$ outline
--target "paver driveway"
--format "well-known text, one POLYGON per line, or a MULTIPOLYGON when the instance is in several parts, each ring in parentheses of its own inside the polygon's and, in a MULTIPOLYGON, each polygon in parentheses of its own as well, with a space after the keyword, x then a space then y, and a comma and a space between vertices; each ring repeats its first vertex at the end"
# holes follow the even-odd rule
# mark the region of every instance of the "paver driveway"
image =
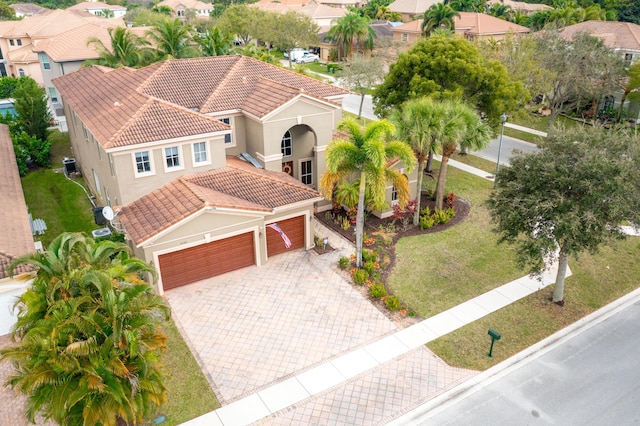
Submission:
POLYGON ((353 253, 353 248, 338 237, 332 237, 331 245, 341 245, 335 251, 321 255, 300 250, 276 256, 260 267, 251 267, 171 290, 166 293, 176 321, 198 357, 221 403, 229 403, 274 382, 305 370, 325 360, 373 341, 396 330, 397 326, 340 276, 337 267, 338 257, 353 253))

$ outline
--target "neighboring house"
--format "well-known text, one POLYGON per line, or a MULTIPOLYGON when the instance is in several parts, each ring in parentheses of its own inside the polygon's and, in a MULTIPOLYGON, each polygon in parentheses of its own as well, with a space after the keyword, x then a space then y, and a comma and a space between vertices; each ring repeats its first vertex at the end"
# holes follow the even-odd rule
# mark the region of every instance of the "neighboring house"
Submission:
POLYGON ((248 57, 235 55, 164 61, 141 69, 91 67, 57 78, 53 82, 63 99, 74 154, 87 183, 100 203, 114 206, 119 213, 116 219, 124 228, 137 256, 156 265, 160 274, 159 291, 253 264, 262 265, 271 256, 287 249, 280 234, 267 225, 277 222, 292 242, 289 249, 313 247, 312 217, 315 203, 322 200, 316 186, 325 169, 325 151, 342 116, 340 102, 348 91, 248 57), (237 160, 240 155, 252 163, 237 160))
POLYGON ((67 8, 67 10, 74 11, 82 11, 87 12, 95 16, 103 17, 107 18, 120 18, 125 16, 127 10, 126 7, 121 6, 117 5, 112 5, 96 1, 91 1, 87 2, 82 2, 67 8), (107 15, 108 14, 113 16, 105 16, 105 11, 107 11, 107 15))
POLYGON ((418 16, 422 16, 427 9, 436 4, 442 2, 442 0, 396 0, 388 6, 390 11, 400 13, 402 17, 402 22, 409 22, 413 20, 418 16))
POLYGON ((17 297, 21 294, 29 283, 25 278, 30 269, 23 266, 17 269, 14 277, 10 279, 8 266, 14 259, 36 251, 30 225, 29 217, 16 162, 13 145, 7 125, 0 124, 0 205, 0 221, 2 228, 0 235, 0 336, 8 334, 16 319, 12 309, 17 297))
POLYGON ((31 17, 29 16, 41 15, 49 12, 52 10, 37 5, 32 3, 16 3, 8 5, 15 10, 16 14, 16 18, 31 17))
POLYGON ((164 0, 157 4, 157 6, 168 6, 175 12, 177 17, 184 19, 187 17, 187 11, 193 11, 196 17, 203 17, 208 18, 213 9, 213 5, 210 3, 206 3, 196 0, 164 0))
MULTIPOLYGON (((460 17, 454 17, 455 33, 470 41, 491 39, 496 40, 501 40, 509 33, 528 33, 531 29, 492 16, 480 13, 464 12, 459 12, 460 17)), ((406 43, 408 46, 413 44, 418 40, 423 38, 423 33, 421 29, 423 20, 419 19, 399 26, 393 27, 391 29, 395 41, 406 43)))
POLYGON ((529 15, 536 12, 548 10, 552 10, 553 7, 543 4, 522 2, 510 0, 489 0, 488 3, 491 4, 500 4, 511 7, 514 11, 519 12, 524 15, 529 15))
MULTIPOLYGON (((29 76, 41 85, 44 83, 38 56, 33 50, 41 42, 57 35, 89 23, 103 20, 88 14, 81 16, 73 11, 63 10, 55 10, 42 15, 37 15, 18 21, 0 21, 0 76, 29 76)), ((124 22, 120 20, 120 25, 124 26, 124 22)), ((112 20, 114 26, 117 20, 112 20)), ((39 58, 45 60, 47 58, 39 58)))
MULTIPOLYGON (((627 66, 633 62, 640 60, 640 25, 627 22, 605 21, 586 21, 581 23, 561 28, 560 35, 568 39, 572 39, 576 34, 585 33, 601 38, 606 46, 616 51, 624 60, 627 66)), ((628 110, 628 119, 636 123, 640 122, 640 103, 627 100, 624 107, 628 110)), ((602 108, 619 107, 622 92, 617 94, 605 97, 602 108)))
POLYGON ((329 27, 335 23, 335 20, 344 16, 349 12, 346 9, 328 6, 314 0, 307 0, 305 3, 299 4, 282 3, 277 1, 260 2, 249 5, 261 9, 261 10, 279 13, 285 13, 292 11, 308 16, 320 27, 329 27))
MULTIPOLYGON (((61 131, 68 131, 61 98, 52 82, 54 78, 79 70, 86 60, 97 59, 99 55, 93 45, 88 45, 88 41, 94 37, 102 41, 105 46, 110 46, 109 28, 123 26, 120 20, 108 19, 91 22, 49 38, 39 43, 32 49, 38 56, 44 87, 49 98, 49 106, 55 120, 61 131)), ((127 29, 139 36, 143 36, 150 27, 135 27, 127 29)))
MULTIPOLYGON (((367 3, 367 1, 355 0, 319 0, 315 3, 337 8, 347 8, 350 6, 356 8, 360 7, 367 3)), ((256 4, 260 4, 279 3, 287 6, 296 5, 303 5, 307 4, 310 0, 259 0, 256 4)))

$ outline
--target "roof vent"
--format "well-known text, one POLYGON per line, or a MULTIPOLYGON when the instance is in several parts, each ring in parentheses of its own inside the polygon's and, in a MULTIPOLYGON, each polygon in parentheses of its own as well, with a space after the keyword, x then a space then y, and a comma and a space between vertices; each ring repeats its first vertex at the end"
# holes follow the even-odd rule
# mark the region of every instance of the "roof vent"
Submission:
POLYGON ((255 167, 261 169, 264 167, 253 157, 249 154, 245 152, 244 152, 238 155, 238 157, 242 160, 250 163, 255 167))
POLYGON ((113 106, 115 107, 119 107, 120 105, 121 104, 117 101, 115 102, 114 102, 113 106))

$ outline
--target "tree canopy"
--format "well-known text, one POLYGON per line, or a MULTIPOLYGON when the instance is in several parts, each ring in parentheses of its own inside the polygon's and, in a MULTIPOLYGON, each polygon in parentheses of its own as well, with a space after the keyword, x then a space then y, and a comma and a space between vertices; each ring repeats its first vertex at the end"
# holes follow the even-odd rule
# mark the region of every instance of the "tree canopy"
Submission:
POLYGON ((474 106, 485 115, 491 125, 497 128, 500 114, 517 110, 528 100, 529 96, 521 83, 510 78, 505 67, 497 61, 483 58, 475 45, 461 38, 440 36, 440 35, 421 40, 406 52, 400 55, 396 63, 392 64, 383 84, 379 85, 374 92, 375 110, 378 115, 386 116, 393 107, 397 107, 411 99, 427 96, 437 99, 462 99, 474 106))
POLYGON ((358 118, 361 117, 364 98, 367 93, 384 79, 384 65, 382 61, 379 57, 375 57, 365 58, 358 54, 342 72, 341 78, 344 83, 345 87, 359 94, 361 98, 358 113, 358 118))
POLYGON ((540 152, 520 154, 510 159, 510 166, 501 168, 496 177, 496 189, 487 202, 501 242, 515 243, 520 266, 528 267, 531 273, 539 273, 549 266, 549 259, 560 261, 552 301, 562 303, 564 296, 564 279, 569 258, 584 251, 596 252, 600 246, 625 237, 620 228, 623 221, 640 224, 640 169, 636 166, 640 161, 640 138, 624 129, 605 129, 601 127, 580 127, 569 129, 556 129, 542 144, 540 152))
POLYGON ((138 67, 146 65, 151 59, 151 50, 146 48, 150 44, 146 40, 135 35, 129 29, 122 27, 113 27, 107 29, 110 39, 109 46, 105 45, 100 39, 93 37, 88 40, 87 44, 94 46, 99 56, 97 60, 88 61, 87 64, 96 64, 114 68, 123 66, 132 67, 138 67))
POLYGON ((140 260, 129 257, 127 245, 108 241, 95 242, 92 238, 76 233, 65 233, 57 236, 44 253, 36 253, 15 260, 9 267, 10 271, 22 263, 38 267, 35 279, 16 305, 19 313, 12 337, 18 342, 0 352, 0 360, 12 362, 15 368, 7 383, 28 396, 26 415, 32 423, 37 413, 64 425, 97 425, 136 424, 165 402, 166 396, 162 370, 158 357, 160 350, 165 347, 166 338, 159 329, 160 322, 169 316, 169 308, 141 277, 140 273, 151 272, 151 267, 140 260))
POLYGON ((16 123, 16 131, 25 131, 28 135, 33 136, 43 141, 47 140, 48 134, 47 128, 50 126, 52 117, 48 106, 47 95, 44 88, 40 87, 31 77, 21 77, 18 81, 18 87, 12 92, 15 99, 14 106, 17 114, 16 123))

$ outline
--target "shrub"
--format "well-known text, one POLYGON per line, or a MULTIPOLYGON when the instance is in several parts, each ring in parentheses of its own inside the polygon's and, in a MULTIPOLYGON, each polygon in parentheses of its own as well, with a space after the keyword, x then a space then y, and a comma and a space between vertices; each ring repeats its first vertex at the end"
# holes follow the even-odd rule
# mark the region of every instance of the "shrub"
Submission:
POLYGON ((432 217, 434 221, 435 224, 443 224, 447 223, 450 219, 450 218, 446 211, 444 210, 436 209, 433 213, 432 217))
POLYGON ((363 269, 355 269, 353 272, 353 278, 355 283, 359 285, 363 285, 367 279, 368 277, 368 273, 363 269))
POLYGON ((326 211, 324 216, 326 221, 329 222, 334 220, 335 216, 331 211, 326 211))
POLYGON ((371 261, 367 261, 369 262, 364 262, 363 267, 364 269, 370 277, 375 271, 375 262, 371 261))
POLYGON ((430 208, 428 206, 421 210, 420 214, 421 218, 423 216, 431 216, 432 213, 430 208))
POLYGON ((397 296, 389 296, 385 298, 385 303, 389 310, 393 312, 399 310, 401 305, 400 300, 397 296))
POLYGON ((380 298, 384 297, 387 293, 386 289, 382 283, 378 283, 373 285, 372 285, 369 291, 369 295, 373 298, 379 299, 380 298))
POLYGON ((345 256, 341 256, 338 262, 338 265, 340 269, 346 269, 350 262, 350 260, 349 258, 345 256))
POLYGON ((456 195, 453 193, 449 193, 447 197, 446 197, 444 201, 449 208, 451 208, 454 206, 456 199, 456 195))
POLYGON ((377 257, 378 257, 376 252, 369 250, 362 250, 362 258, 363 262, 373 262, 377 261, 377 257))
POLYGON ((434 226, 435 225, 435 221, 433 217, 429 215, 425 215, 420 217, 420 228, 423 230, 428 229, 434 226))
POLYGON ((347 230, 351 228, 351 224, 348 218, 344 217, 345 218, 342 218, 341 226, 343 230, 347 230))

